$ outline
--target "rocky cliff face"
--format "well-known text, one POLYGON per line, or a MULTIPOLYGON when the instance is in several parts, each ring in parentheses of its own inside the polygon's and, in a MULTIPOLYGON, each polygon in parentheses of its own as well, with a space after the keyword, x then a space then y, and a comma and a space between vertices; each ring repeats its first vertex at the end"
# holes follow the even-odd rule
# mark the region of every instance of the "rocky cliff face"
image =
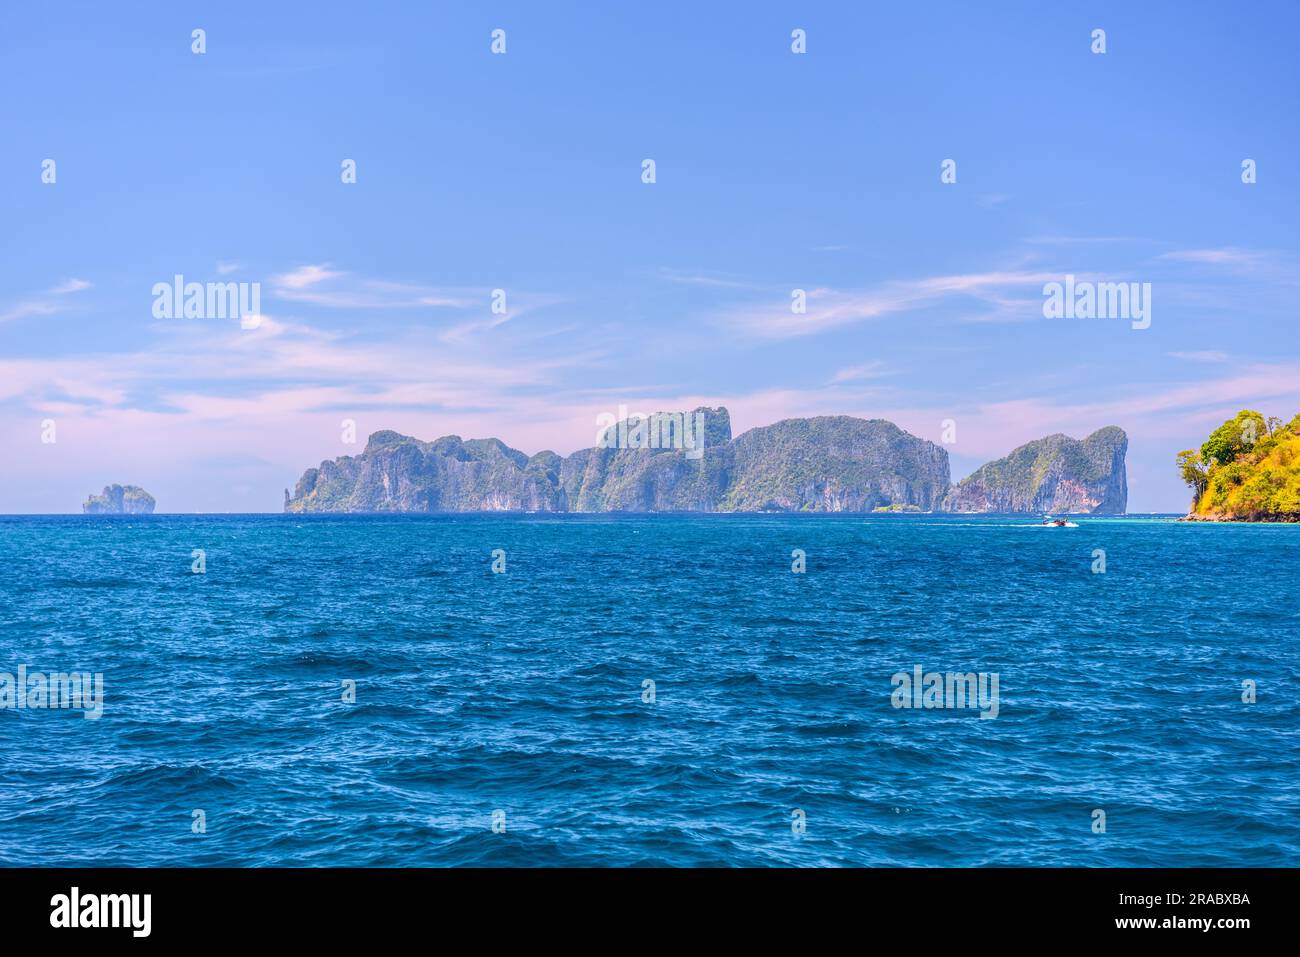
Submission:
POLYGON ((733 437, 726 408, 699 408, 690 413, 663 413, 610 426, 598 446, 563 457, 548 451, 530 457, 494 439, 465 441, 453 435, 428 443, 390 431, 373 433, 362 455, 341 457, 306 471, 284 503, 286 511, 472 512, 476 511, 607 512, 694 511, 920 511, 1123 512, 1126 501, 1124 462, 1127 440, 1122 430, 1110 426, 1080 442, 1058 434, 1021 447, 1004 459, 986 465, 957 486, 950 486, 948 452, 885 421, 836 416, 786 420, 733 437))
POLYGON ((155 508, 155 499, 145 490, 137 486, 113 484, 105 487, 101 495, 91 495, 83 505, 83 512, 87 514, 151 514, 155 508))
POLYGON ((495 440, 464 441, 454 435, 427 443, 392 432, 375 432, 361 455, 338 458, 306 471, 285 503, 285 511, 384 511, 453 512, 499 510, 602 512, 756 510, 853 511, 897 503, 932 508, 947 489, 949 478, 947 452, 884 421, 834 417, 788 420, 732 438, 729 414, 725 408, 700 408, 684 415, 659 413, 643 421, 626 421, 609 427, 600 445, 563 458, 549 451, 530 457, 495 440))
POLYGON ((930 511, 948 491, 950 471, 946 450, 909 434, 887 421, 835 416, 787 420, 746 432, 735 440, 732 480, 721 501, 721 510, 843 511, 864 512, 888 505, 909 505, 930 511))
POLYGON ((618 511, 714 511, 728 484, 732 462, 730 417, 727 409, 702 407, 684 415, 653 414, 636 432, 624 421, 607 429, 601 446, 581 451, 565 459, 560 472, 566 476, 566 498, 572 510, 585 512, 618 511), (684 433, 685 443, 676 439, 684 433))
POLYGON ((1122 429, 1110 425, 1079 441, 1059 433, 1021 446, 1004 458, 985 464, 955 486, 943 504, 943 510, 954 512, 1006 512, 1123 514, 1126 508, 1127 494, 1125 463, 1127 436, 1122 429))
POLYGON ((363 454, 322 462, 320 467, 307 470, 296 485, 293 497, 286 500, 285 511, 388 512, 565 511, 566 501, 558 483, 560 457, 552 452, 541 452, 531 458, 495 439, 464 441, 456 436, 447 436, 428 443, 390 431, 372 433, 363 454))

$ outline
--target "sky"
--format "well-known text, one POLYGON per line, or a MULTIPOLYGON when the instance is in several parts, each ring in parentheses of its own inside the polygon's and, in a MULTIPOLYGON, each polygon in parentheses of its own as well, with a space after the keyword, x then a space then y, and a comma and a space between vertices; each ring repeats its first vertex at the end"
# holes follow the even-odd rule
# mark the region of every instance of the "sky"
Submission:
POLYGON ((0 513, 65 513, 111 482, 145 486, 163 512, 281 510, 284 489, 320 460, 360 452, 371 431, 498 438, 528 453, 594 445, 599 415, 726 405, 736 433, 788 417, 836 414, 886 419, 937 443, 949 419, 954 479, 1036 437, 1118 425, 1128 432, 1129 511, 1181 512, 1189 501, 1173 459, 1242 407, 1288 418, 1300 411, 1300 237, 1300 58, 1294 56, 1300 4, 1113 3, 167 3, 6 3, 0 10, 0 217, 0 513), (1150 283, 1150 321, 1044 317, 1044 285, 1069 275, 1083 281, 1150 283), (259 283, 257 319, 156 317, 155 284, 259 283), (793 30, 805 30, 806 53, 791 51, 793 30), (1105 30, 1105 53, 1092 53, 1094 29, 1105 30), (795 289, 806 291, 806 312, 791 310, 795 289), (942 182, 943 161, 955 161, 956 182, 942 182), (493 30, 504 30, 505 53, 492 52, 493 30))

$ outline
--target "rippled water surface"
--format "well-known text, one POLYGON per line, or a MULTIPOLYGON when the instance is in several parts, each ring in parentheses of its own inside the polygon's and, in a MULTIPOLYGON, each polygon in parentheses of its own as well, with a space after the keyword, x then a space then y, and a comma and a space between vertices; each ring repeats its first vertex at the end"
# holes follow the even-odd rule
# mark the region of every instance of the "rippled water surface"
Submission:
POLYGON ((100 721, 69 710, 0 709, 0 863, 12 865, 1293 865, 1300 850, 1299 635, 1300 528, 1081 518, 1077 529, 1034 529, 1024 517, 847 516, 423 517, 278 516, 0 517, 0 670, 103 672, 106 704, 100 721), (921 666, 927 671, 997 672, 1000 713, 893 708, 891 676, 921 666), (791 573, 792 549, 807 552, 807 574, 791 573), (192 549, 206 551, 206 574, 191 573, 192 549), (505 549, 506 574, 492 574, 492 550, 505 549), (1258 682, 1258 702, 1242 703, 1245 679, 1258 682), (194 810, 205 811, 207 834, 191 833, 194 810), (1106 833, 1093 834, 1093 809, 1105 810, 1106 833), (1093 574, 1094 549, 1105 550, 1106 573, 1093 574), (806 833, 792 832, 794 809, 806 815, 806 833), (356 681, 356 703, 344 702, 344 681, 356 681), (504 833, 493 833, 493 812, 504 811, 504 833))

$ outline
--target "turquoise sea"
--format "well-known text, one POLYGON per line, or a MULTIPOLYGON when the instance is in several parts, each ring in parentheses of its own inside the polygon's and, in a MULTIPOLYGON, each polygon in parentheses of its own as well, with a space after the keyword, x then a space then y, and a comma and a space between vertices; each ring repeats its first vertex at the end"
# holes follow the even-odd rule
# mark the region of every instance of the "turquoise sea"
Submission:
POLYGON ((1077 518, 1078 528, 1044 529, 1025 516, 836 515, 462 516, 185 516, 0 518, 0 675, 16 682, 0 720, 0 865, 993 865, 1196 866, 1293 865, 1300 851, 1300 628, 1300 526, 1181 524, 1164 517, 1077 518), (895 708, 893 675, 936 672, 997 675, 997 717, 972 708, 895 708), (76 708, 16 707, 17 671, 102 674, 103 710, 97 721, 76 708))

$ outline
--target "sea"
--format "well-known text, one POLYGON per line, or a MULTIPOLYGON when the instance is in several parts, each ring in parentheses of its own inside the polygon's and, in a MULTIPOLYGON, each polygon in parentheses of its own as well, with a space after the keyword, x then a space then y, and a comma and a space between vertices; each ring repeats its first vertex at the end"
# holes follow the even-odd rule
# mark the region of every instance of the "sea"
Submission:
POLYGON ((1076 528, 1043 527, 1034 516, 838 515, 320 515, 0 516, 0 864, 8 866, 957 866, 1291 866, 1300 854, 1300 525, 1179 523, 1171 516, 1075 517, 1076 528))

